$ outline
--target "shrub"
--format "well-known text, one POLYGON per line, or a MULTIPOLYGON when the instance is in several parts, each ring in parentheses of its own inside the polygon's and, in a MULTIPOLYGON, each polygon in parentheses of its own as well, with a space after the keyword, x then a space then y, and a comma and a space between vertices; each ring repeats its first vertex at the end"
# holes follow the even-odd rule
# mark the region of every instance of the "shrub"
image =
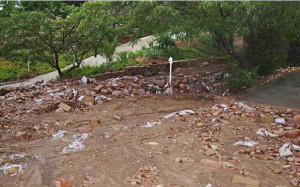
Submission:
POLYGON ((71 71, 72 72, 67 72, 67 70, 63 72, 63 76, 60 78, 71 78, 75 77, 79 78, 83 76, 89 76, 97 74, 104 72, 106 71, 100 66, 101 67, 97 66, 83 66, 82 68, 78 68, 71 71))
POLYGON ((259 76, 258 72, 259 68, 258 66, 250 70, 245 70, 241 69, 234 65, 231 71, 233 75, 225 80, 228 82, 230 89, 232 93, 237 93, 245 91, 245 90, 253 85, 259 77, 259 76))

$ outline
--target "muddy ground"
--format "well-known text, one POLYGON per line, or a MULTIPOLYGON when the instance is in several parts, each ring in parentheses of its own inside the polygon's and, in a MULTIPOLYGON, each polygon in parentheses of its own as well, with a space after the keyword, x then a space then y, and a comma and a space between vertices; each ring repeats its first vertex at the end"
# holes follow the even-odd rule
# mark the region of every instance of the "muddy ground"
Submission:
MULTIPOLYGON (((281 169, 289 163, 278 156, 278 147, 263 154, 239 154, 238 152, 246 146, 233 146, 236 141, 246 138, 254 140, 258 138, 255 133, 258 128, 274 129, 281 127, 255 122, 259 116, 238 119, 234 116, 210 123, 204 123, 221 115, 217 113, 207 115, 200 111, 205 108, 210 109, 216 104, 229 104, 233 102, 226 98, 218 97, 213 100, 207 99, 201 100, 197 97, 177 97, 157 96, 153 98, 138 97, 130 99, 114 99, 110 102, 90 106, 91 111, 82 112, 60 113, 51 112, 38 115, 28 114, 25 119, 49 126, 55 126, 55 129, 68 131, 61 139, 53 140, 51 136, 40 139, 27 141, 8 137, 2 137, 1 150, 2 157, 17 153, 31 155, 27 158, 13 159, 12 163, 27 163, 23 175, 13 176, 0 174, 1 186, 15 186, 26 187, 37 186, 41 187, 55 186, 55 180, 57 186, 83 186, 130 186, 134 185, 143 186, 206 187, 210 183, 213 187, 266 186, 292 186, 291 180, 298 176, 299 172, 291 174, 289 169, 281 169), (78 134, 78 127, 87 124, 92 128, 87 130, 88 138, 83 141, 84 149, 74 152, 62 153, 63 148, 73 141, 72 135, 78 134), (197 113, 182 116, 176 115, 168 119, 162 118, 166 115, 184 109, 191 109, 197 113), (235 183, 233 180, 234 176, 241 176, 253 181, 235 183), (140 127, 152 121, 162 123, 148 128, 140 127), (271 155, 271 160, 264 158, 271 155), (95 124, 89 124, 91 120, 95 124), (32 155, 36 155, 33 159, 32 155)), ((260 144, 271 146, 284 144, 280 139, 260 138, 260 144)), ((252 103, 251 106, 259 106, 252 103)))

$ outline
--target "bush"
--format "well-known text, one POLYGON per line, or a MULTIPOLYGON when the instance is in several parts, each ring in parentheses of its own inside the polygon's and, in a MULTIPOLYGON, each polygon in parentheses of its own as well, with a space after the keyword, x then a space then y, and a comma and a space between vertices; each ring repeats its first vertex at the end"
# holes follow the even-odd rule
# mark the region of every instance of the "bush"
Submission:
POLYGON ((232 72, 232 76, 226 79, 227 83, 228 82, 230 89, 232 93, 237 93, 245 91, 246 89, 251 87, 256 81, 259 77, 258 70, 259 70, 258 66, 250 70, 245 70, 241 69, 234 65, 231 72, 232 72))
POLYGON ((83 76, 89 76, 105 72, 105 68, 104 70, 102 66, 98 67, 100 66, 83 66, 82 68, 78 68, 73 70, 70 72, 67 71, 69 70, 63 71, 63 76, 60 78, 75 78, 73 77, 79 78, 83 76))

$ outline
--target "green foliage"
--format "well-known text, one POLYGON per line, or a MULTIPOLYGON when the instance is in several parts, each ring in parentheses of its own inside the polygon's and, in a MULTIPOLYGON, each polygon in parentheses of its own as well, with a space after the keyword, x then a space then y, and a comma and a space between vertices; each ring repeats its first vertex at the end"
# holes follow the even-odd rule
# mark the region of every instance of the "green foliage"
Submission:
POLYGON ((78 68, 73 70, 73 71, 68 72, 67 70, 65 71, 64 72, 62 77, 59 78, 79 78, 83 76, 89 76, 105 72, 105 69, 103 67, 93 66, 83 66, 82 68, 78 68))
POLYGON ((244 91, 248 88, 249 88, 256 82, 259 77, 258 71, 259 69, 260 68, 256 67, 250 70, 245 70, 238 67, 237 64, 234 64, 233 66, 232 64, 231 77, 227 78, 226 81, 228 82, 230 89, 231 92, 234 93, 239 93, 244 91))

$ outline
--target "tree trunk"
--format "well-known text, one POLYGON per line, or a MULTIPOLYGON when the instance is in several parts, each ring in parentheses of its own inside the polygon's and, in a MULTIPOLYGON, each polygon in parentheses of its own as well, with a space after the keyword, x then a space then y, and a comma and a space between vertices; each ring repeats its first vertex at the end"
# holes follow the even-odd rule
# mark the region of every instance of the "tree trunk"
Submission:
POLYGON ((55 67, 57 70, 60 78, 61 77, 62 77, 63 74, 59 66, 59 56, 57 52, 55 52, 55 67))

